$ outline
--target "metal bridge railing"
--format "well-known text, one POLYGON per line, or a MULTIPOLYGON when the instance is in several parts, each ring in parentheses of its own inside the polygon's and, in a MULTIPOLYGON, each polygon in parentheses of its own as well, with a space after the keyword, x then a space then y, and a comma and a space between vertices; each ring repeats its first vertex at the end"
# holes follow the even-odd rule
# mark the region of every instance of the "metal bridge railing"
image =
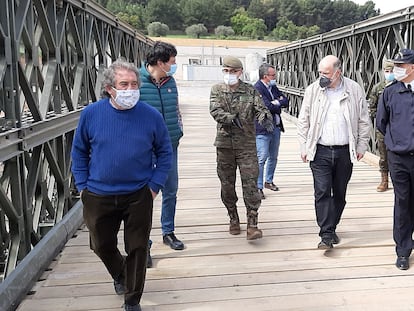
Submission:
MULTIPOLYGON (((294 42, 279 48, 267 50, 267 61, 277 67, 277 81, 282 91, 289 95, 290 101, 289 113, 296 118, 299 113, 305 88, 318 78, 318 64, 322 57, 332 53, 342 60, 344 75, 358 82, 368 95, 376 83, 383 79, 381 70, 383 60, 391 58, 402 48, 414 48, 414 5, 401 10, 382 15, 354 24, 333 30, 329 32, 294 42)), ((372 140, 372 148, 375 153, 375 144, 372 140)), ((372 137, 376 136, 372 133, 372 137)))
POLYGON ((0 310, 10 310, 25 290, 30 287, 50 261, 80 225, 82 220, 80 204, 76 205, 70 169, 70 153, 72 140, 80 112, 85 105, 99 98, 102 72, 111 62, 121 56, 139 66, 148 48, 153 44, 152 40, 139 33, 94 2, 87 0, 1 0, 0 5, 0 294, 0 310), (70 212, 77 221, 68 229, 68 220, 64 217, 70 212), (52 236, 47 245, 43 242, 49 231, 52 236), (47 248, 43 252, 35 251, 40 244, 47 248), (32 258, 35 252, 40 257, 30 263, 28 258, 32 258))

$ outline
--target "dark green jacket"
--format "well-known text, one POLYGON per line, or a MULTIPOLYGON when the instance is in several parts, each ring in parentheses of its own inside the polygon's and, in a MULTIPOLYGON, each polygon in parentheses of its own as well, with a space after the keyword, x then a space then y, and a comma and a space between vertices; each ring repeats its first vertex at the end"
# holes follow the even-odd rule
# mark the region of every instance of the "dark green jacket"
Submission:
POLYGON ((182 123, 178 100, 178 95, 176 83, 174 77, 169 77, 164 80, 158 86, 153 82, 149 73, 147 70, 145 65, 142 65, 140 69, 141 86, 140 89, 140 99, 157 109, 162 115, 167 126, 172 145, 177 148, 180 139, 183 135, 182 123))

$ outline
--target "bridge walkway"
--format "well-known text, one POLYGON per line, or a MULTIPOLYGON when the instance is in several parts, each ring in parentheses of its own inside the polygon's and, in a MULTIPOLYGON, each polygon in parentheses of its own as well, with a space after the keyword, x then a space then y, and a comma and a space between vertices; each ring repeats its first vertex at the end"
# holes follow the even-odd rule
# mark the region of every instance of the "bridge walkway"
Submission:
MULTIPOLYGON (((214 141, 215 123, 208 113, 210 82, 179 82, 181 108, 184 120, 185 132, 179 151, 180 185, 176 218, 176 235, 187 244, 184 251, 175 251, 163 245, 160 228, 160 197, 156 199, 152 234, 154 267, 148 270, 145 290, 141 304, 144 311, 157 311, 308 310, 414 310, 414 301, 408 293, 414 290, 414 269, 401 271, 394 267, 395 257, 392 235, 393 192, 377 193, 376 188, 379 178, 378 168, 362 161, 355 165, 353 175, 348 188, 347 203, 338 231, 341 241, 333 250, 323 251, 316 249, 319 240, 314 211, 312 177, 308 164, 301 163, 294 123, 286 120, 286 131, 283 135, 275 182, 280 188, 279 192, 266 191, 259 215, 260 227, 264 232, 263 240, 246 241, 244 200, 239 199, 239 212, 243 223, 241 236, 228 235, 228 219, 220 198, 219 182, 216 174, 214 141)), ((19 311, 58 311, 122 310, 123 299, 114 293, 112 282, 103 265, 88 247, 88 232, 83 226, 69 242, 18 308, 19 311)), ((237 187, 240 194, 240 180, 237 187)))

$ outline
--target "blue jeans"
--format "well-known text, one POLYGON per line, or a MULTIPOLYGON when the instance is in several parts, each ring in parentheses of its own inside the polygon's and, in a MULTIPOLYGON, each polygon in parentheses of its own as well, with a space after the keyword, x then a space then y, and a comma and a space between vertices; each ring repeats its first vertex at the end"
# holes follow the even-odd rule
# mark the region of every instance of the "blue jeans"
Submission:
POLYGON ((162 233, 164 235, 174 232, 175 227, 174 222, 175 217, 177 196, 178 186, 178 153, 177 146, 173 146, 173 151, 171 167, 168 174, 167 180, 162 191, 161 225, 162 233))
POLYGON ((345 147, 338 149, 333 149, 318 145, 314 160, 309 163, 313 174, 314 184, 314 188, 315 206, 317 222, 320 228, 319 235, 323 238, 331 238, 341 218, 346 202, 345 198, 346 194, 347 186, 352 174, 353 165, 350 159, 349 148, 345 147))
POLYGON ((274 174, 276 168, 278 155, 279 151, 280 141, 281 132, 279 127, 276 127, 273 132, 265 135, 256 135, 256 144, 258 160, 259 170, 259 174, 257 184, 258 189, 263 189, 263 178, 266 162, 266 169, 265 180, 268 184, 273 182, 274 174))

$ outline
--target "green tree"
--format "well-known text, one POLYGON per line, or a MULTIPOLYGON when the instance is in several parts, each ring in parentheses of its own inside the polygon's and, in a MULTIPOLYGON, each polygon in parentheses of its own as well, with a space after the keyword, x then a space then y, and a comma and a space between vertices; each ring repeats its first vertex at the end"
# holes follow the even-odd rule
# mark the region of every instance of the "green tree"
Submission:
POLYGON ((156 37, 165 36, 168 34, 169 30, 169 29, 168 25, 158 22, 151 22, 147 27, 148 35, 151 36, 156 37))
POLYGON ((380 12, 379 10, 375 10, 375 3, 372 1, 366 1, 364 5, 360 6, 359 5, 358 11, 359 9, 359 15, 364 19, 370 18, 376 16, 380 14, 380 12))
POLYGON ((180 10, 177 2, 168 0, 150 0, 147 7, 145 11, 146 17, 146 23, 148 24, 154 22, 159 22, 168 25, 170 29, 182 29, 182 19, 180 10))
POLYGON ((117 14, 121 12, 125 12, 125 7, 126 9, 127 3, 123 0, 107 0, 106 7, 106 8, 114 14, 116 15, 117 14))
POLYGON ((301 25, 302 23, 302 16, 301 7, 298 0, 279 0, 278 3, 279 15, 280 19, 281 17, 285 17, 292 22, 297 25, 301 25))
POLYGON ((212 31, 217 25, 224 24, 228 24, 231 16, 233 12, 234 6, 230 0, 224 0, 220 1, 212 0, 181 0, 180 5, 183 18, 185 25, 191 25, 201 23, 205 25, 208 29, 212 31))
POLYGON ((275 29, 271 32, 270 37, 276 40, 284 40, 293 41, 306 38, 314 35, 318 34, 320 30, 318 26, 314 25, 309 27, 305 26, 298 26, 296 25, 285 17, 283 17, 278 23, 275 29))
POLYGON ((242 35, 253 39, 263 39, 265 35, 266 31, 266 26, 264 23, 263 19, 253 18, 252 18, 249 23, 244 26, 242 30, 242 35))
POLYGON ((193 24, 195 25, 188 26, 185 30, 186 34, 191 37, 198 38, 203 35, 207 35, 208 33, 207 28, 202 24, 193 24))
POLYGON ((253 20, 248 15, 245 9, 244 8, 240 8, 236 10, 235 15, 231 17, 231 26, 233 30, 234 30, 236 35, 242 35, 243 29, 244 26, 249 24, 253 20))
POLYGON ((215 35, 219 38, 226 38, 232 36, 234 36, 235 33, 233 29, 229 26, 219 25, 219 26, 215 28, 215 35))
POLYGON ((139 30, 145 29, 145 22, 143 17, 144 15, 144 9, 141 5, 135 4, 128 4, 125 11, 124 12, 120 12, 116 14, 119 19, 129 24, 135 28, 139 30))
POLYGON ((254 18, 259 18, 263 19, 267 27, 267 30, 270 30, 274 28, 277 22, 278 18, 278 9, 279 7, 278 0, 251 0, 250 4, 247 10, 248 16, 254 18))

